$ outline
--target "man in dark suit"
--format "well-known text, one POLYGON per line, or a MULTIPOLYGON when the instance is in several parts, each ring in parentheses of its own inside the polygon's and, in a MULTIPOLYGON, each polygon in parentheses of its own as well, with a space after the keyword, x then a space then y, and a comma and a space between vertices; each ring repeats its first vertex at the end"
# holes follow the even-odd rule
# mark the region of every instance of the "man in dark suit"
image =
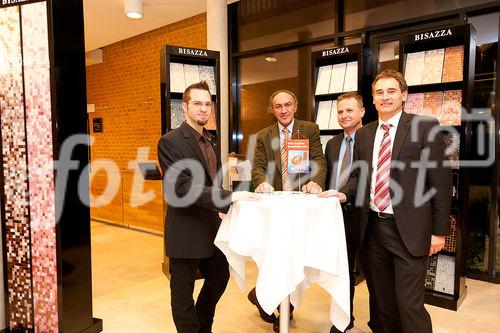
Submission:
POLYGON ((164 191, 167 197, 168 207, 165 224, 165 247, 169 262, 171 276, 170 283, 172 314, 178 333, 211 333, 216 304, 225 290, 229 277, 228 263, 224 255, 213 243, 220 224, 219 212, 227 212, 230 204, 235 201, 258 199, 256 195, 248 192, 232 192, 221 189, 220 157, 216 148, 216 139, 204 127, 213 109, 213 105, 207 83, 203 81, 188 87, 184 92, 182 105, 187 119, 178 128, 164 135, 158 142, 158 156, 164 177, 164 191), (193 298, 194 283, 198 269, 205 280, 195 305, 193 298))
POLYGON ((426 268, 428 257, 444 248, 445 237, 450 231, 449 215, 451 204, 451 170, 443 166, 445 144, 436 119, 404 113, 403 108, 407 95, 407 85, 401 73, 391 70, 386 70, 377 75, 372 85, 373 102, 378 112, 379 120, 371 123, 357 131, 353 157, 353 166, 348 182, 338 193, 340 201, 356 202, 361 231, 361 240, 366 249, 376 299, 384 332, 427 333, 432 332, 431 319, 424 306, 426 268), (364 167, 359 167, 358 162, 364 163, 364 167))
MULTIPOLYGON (((252 167, 252 179, 258 193, 269 193, 275 191, 296 191, 301 190, 306 193, 320 193, 324 188, 326 173, 326 163, 321 144, 319 128, 315 123, 295 119, 293 115, 297 112, 298 101, 294 93, 286 90, 279 90, 270 95, 269 106, 277 120, 276 123, 258 132, 252 167), (286 139, 309 139, 310 172, 305 174, 287 174, 287 159, 285 145, 286 139)), ((257 301, 255 289, 254 287, 248 295, 249 300, 258 308, 261 318, 267 322, 274 322, 273 329, 279 332, 279 320, 274 314, 270 315, 266 314, 257 301)), ((291 307, 290 319, 293 315, 293 307, 291 307)))
MULTIPOLYGON (((351 168, 353 147, 356 139, 356 132, 362 125, 362 118, 365 112, 363 105, 362 97, 357 92, 348 92, 338 97, 337 112, 338 121, 344 132, 337 135, 328 141, 325 151, 327 166, 326 186, 329 190, 319 195, 325 198, 335 192, 332 190, 337 190, 347 182, 351 168)), ((345 228, 348 259, 350 278, 350 297, 351 321, 346 330, 354 328, 353 304, 355 285, 355 271, 356 255, 360 249, 360 244, 359 225, 353 217, 352 211, 353 207, 349 202, 342 205, 345 228)), ((372 285, 368 269, 363 251, 359 251, 359 257, 364 271, 369 292, 370 292, 370 320, 368 324, 373 332, 382 332, 378 318, 375 301, 373 296, 372 285)), ((340 332, 335 326, 331 326, 330 333, 335 333, 340 332)))

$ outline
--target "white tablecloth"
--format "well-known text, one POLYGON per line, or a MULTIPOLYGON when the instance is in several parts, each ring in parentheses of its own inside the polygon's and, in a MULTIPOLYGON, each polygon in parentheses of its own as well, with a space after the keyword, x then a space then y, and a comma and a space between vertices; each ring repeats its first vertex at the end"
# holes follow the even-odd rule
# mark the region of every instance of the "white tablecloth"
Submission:
POLYGON ((303 293, 311 283, 318 283, 331 295, 330 314, 331 321, 339 330, 344 331, 350 320, 349 287, 349 278, 345 236, 342 212, 337 198, 319 198, 315 196, 293 192, 276 192, 272 194, 263 194, 264 199, 260 201, 243 201, 233 204, 223 221, 214 242, 226 256, 230 265, 231 273, 243 292, 245 285, 245 264, 251 257, 256 263, 259 270, 256 286, 257 297, 263 309, 270 314, 275 310, 286 296, 290 294, 290 300, 294 307, 298 307, 303 293))

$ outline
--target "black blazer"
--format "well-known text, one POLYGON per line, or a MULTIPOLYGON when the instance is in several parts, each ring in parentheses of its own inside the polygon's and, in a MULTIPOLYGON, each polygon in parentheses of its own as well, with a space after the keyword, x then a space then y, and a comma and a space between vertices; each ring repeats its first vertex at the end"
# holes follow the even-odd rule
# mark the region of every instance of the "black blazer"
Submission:
POLYGON ((158 145, 158 158, 164 176, 163 183, 163 189, 167 201, 168 207, 165 220, 164 235, 166 255, 172 258, 204 258, 212 256, 215 250, 214 240, 220 224, 219 212, 227 212, 231 201, 231 192, 221 189, 222 178, 220 158, 214 137, 210 139, 217 156, 217 166, 218 174, 215 185, 211 178, 207 164, 198 144, 187 123, 183 122, 179 128, 171 131, 160 138, 158 145), (193 172, 185 168, 189 162, 194 162, 198 167, 200 172, 193 172), (184 197, 189 191, 200 194, 192 197, 184 197), (171 177, 172 173, 176 173, 177 177, 171 177), (219 201, 213 198, 221 198, 219 201))
MULTIPOLYGON (((402 201, 393 205, 395 221, 402 239, 409 252, 415 256, 421 256, 428 255, 431 235, 448 235, 450 231, 449 213, 450 213, 452 193, 451 169, 443 167, 445 146, 442 132, 437 133, 434 140, 429 139, 429 135, 434 128, 440 126, 436 119, 402 112, 394 140, 392 154, 392 161, 403 161, 404 169, 392 167, 390 177, 391 184, 390 195, 394 198, 393 186, 399 185, 403 191, 402 201), (437 161, 437 167, 426 169, 422 192, 426 193, 433 188, 438 190, 432 197, 421 203, 415 203, 415 195, 419 173, 417 168, 410 163, 420 162, 423 151, 428 150, 429 154, 428 161, 437 161), (412 140, 411 130, 413 122, 415 130, 414 136, 416 140, 412 140)), ((374 139, 378 125, 378 120, 363 127, 357 131, 353 154, 353 165, 348 182, 340 191, 346 194, 348 201, 354 202, 358 199, 356 204, 361 228, 361 239, 363 243, 368 220, 374 139), (365 161, 368 166, 367 174, 362 172, 356 165, 359 161, 365 161)))

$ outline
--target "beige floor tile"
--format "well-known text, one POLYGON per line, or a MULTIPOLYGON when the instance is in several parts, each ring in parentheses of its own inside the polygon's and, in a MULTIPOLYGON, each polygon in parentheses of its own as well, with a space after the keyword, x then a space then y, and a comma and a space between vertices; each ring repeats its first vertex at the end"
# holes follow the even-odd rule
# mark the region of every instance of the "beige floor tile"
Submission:
MULTIPOLYGON (((104 332, 109 333, 162 332, 175 333, 175 328, 170 311, 170 299, 168 281, 161 271, 163 237, 92 221, 92 249, 94 316, 104 320, 104 332)), ((468 287, 468 294, 460 309, 456 312, 426 305, 433 320, 434 331, 438 333, 465 333, 469 332, 496 333, 500 325, 500 285, 492 284, 469 279, 467 283, 468 287)), ((232 279, 223 297, 218 305, 213 329, 214 333, 251 333, 272 332, 272 325, 261 321, 256 309, 246 300, 246 295, 255 282, 257 271, 255 264, 248 264, 247 269, 247 287, 242 293, 232 279)), ((291 324, 291 332, 304 333, 328 333, 330 326, 328 315, 329 298, 327 293, 318 286, 312 286, 305 294, 291 324)), ((356 287, 354 311, 356 319, 356 328, 350 332, 355 333, 370 332, 366 324, 368 317, 368 295, 365 282, 356 287)), ((196 283, 196 294, 199 290, 201 282, 196 283)))

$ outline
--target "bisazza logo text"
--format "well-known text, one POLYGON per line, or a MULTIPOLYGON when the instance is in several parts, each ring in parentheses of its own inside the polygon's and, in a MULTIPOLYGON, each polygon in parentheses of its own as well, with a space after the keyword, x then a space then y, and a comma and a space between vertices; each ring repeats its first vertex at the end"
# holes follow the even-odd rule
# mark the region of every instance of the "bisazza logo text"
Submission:
POLYGON ((347 53, 349 52, 349 48, 347 47, 340 47, 342 48, 338 48, 329 50, 322 51, 322 55, 323 57, 328 56, 340 54, 347 53))
POLYGON ((193 55, 200 56, 208 56, 207 52, 203 50, 187 49, 183 48, 179 48, 178 50, 179 54, 193 55))
POLYGON ((441 29, 443 30, 438 30, 430 32, 422 33, 414 35, 415 41, 425 40, 440 37, 450 36, 453 34, 452 33, 451 29, 441 29))
POLYGON ((6 5, 13 4, 21 3, 31 1, 29 0, 2 0, 2 5, 6 5))

